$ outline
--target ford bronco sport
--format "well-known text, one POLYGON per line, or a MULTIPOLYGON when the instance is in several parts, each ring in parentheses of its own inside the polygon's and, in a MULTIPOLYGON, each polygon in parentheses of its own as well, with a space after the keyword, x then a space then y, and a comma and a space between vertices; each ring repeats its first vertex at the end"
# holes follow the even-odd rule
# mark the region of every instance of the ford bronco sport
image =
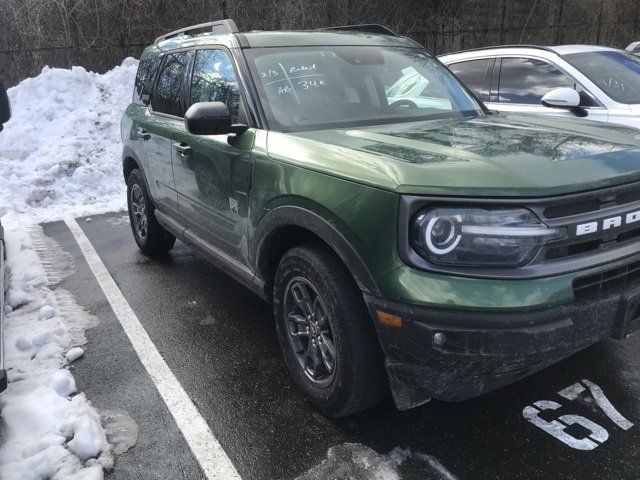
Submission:
POLYGON ((135 241, 146 255, 165 254, 178 238, 271 303, 286 366, 296 386, 310 403, 328 415, 344 416, 376 404, 390 387, 397 407, 405 410, 434 398, 449 401, 465 400, 513 382, 601 340, 626 337, 640 328, 640 133, 631 129, 575 120, 491 113, 440 63, 415 42, 376 25, 342 27, 315 31, 239 32, 232 21, 224 20, 180 30, 160 37, 142 53, 133 99, 122 120, 123 170, 128 189, 129 216, 135 241))

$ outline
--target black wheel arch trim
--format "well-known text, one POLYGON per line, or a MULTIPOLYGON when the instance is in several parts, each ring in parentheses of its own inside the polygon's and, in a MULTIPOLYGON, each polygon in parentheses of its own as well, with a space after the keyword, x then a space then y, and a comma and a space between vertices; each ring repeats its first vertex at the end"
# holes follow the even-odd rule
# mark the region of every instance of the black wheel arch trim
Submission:
POLYGON ((271 279, 268 274, 270 269, 269 262, 270 258, 268 253, 278 230, 288 227, 299 227, 307 230, 317 236, 329 246, 346 266, 354 278, 358 286, 363 292, 378 296, 382 296, 374 279, 361 257, 341 232, 327 220, 315 212, 299 206, 280 206, 271 210, 263 217, 256 230, 254 238, 254 261, 256 273, 266 282, 268 288, 271 288, 271 279))

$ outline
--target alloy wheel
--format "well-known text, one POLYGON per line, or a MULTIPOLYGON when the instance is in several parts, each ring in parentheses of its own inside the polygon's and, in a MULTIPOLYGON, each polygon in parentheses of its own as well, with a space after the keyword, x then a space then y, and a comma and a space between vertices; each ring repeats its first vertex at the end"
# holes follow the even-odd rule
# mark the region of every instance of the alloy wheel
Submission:
POLYGON ((137 235, 142 239, 146 239, 147 235, 147 214, 145 198, 139 185, 138 184, 134 184, 131 189, 131 196, 130 200, 132 221, 137 235))
POLYGON ((333 332, 327 308, 315 287, 307 279, 300 277, 295 277, 288 284, 285 292, 284 307, 287 336, 296 358, 307 377, 317 386, 322 388, 330 385, 335 375, 337 358, 333 332))

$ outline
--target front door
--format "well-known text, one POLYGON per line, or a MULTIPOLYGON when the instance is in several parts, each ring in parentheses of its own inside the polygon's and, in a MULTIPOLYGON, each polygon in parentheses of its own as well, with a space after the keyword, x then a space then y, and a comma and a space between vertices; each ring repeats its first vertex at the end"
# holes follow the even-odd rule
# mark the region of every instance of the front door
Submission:
POLYGON ((573 119, 580 118, 568 109, 544 107, 541 103, 541 99, 544 95, 552 90, 563 87, 576 89, 580 93, 581 103, 587 113, 586 119, 605 122, 609 121, 606 108, 599 106, 592 96, 578 85, 575 80, 547 61, 535 58, 515 57, 505 57, 496 61, 491 91, 489 100, 485 102, 488 108, 503 112, 529 113, 573 119))
MULTIPOLYGON (((250 187, 252 163, 251 158, 254 136, 254 132, 250 130, 241 135, 225 135, 205 136, 193 135, 183 130, 174 142, 172 161, 180 213, 188 228, 208 241, 240 259, 246 259, 247 248, 245 238, 248 215, 248 196, 250 187)), ((224 102, 229 108, 234 123, 238 120, 241 100, 239 85, 230 54, 224 49, 197 50, 187 96, 187 106, 200 102, 224 102)))

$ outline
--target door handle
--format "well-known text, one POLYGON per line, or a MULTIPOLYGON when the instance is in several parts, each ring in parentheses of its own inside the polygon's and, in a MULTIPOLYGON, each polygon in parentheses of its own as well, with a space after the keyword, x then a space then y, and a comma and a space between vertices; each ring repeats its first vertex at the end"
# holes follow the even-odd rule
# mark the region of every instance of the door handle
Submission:
POLYGON ((183 157, 185 157, 190 156, 192 152, 192 148, 188 145, 184 143, 175 143, 174 145, 174 149, 183 157))
POLYGON ((142 128, 138 128, 137 133, 138 138, 139 138, 145 141, 150 139, 151 137, 151 135, 146 130, 142 128))

